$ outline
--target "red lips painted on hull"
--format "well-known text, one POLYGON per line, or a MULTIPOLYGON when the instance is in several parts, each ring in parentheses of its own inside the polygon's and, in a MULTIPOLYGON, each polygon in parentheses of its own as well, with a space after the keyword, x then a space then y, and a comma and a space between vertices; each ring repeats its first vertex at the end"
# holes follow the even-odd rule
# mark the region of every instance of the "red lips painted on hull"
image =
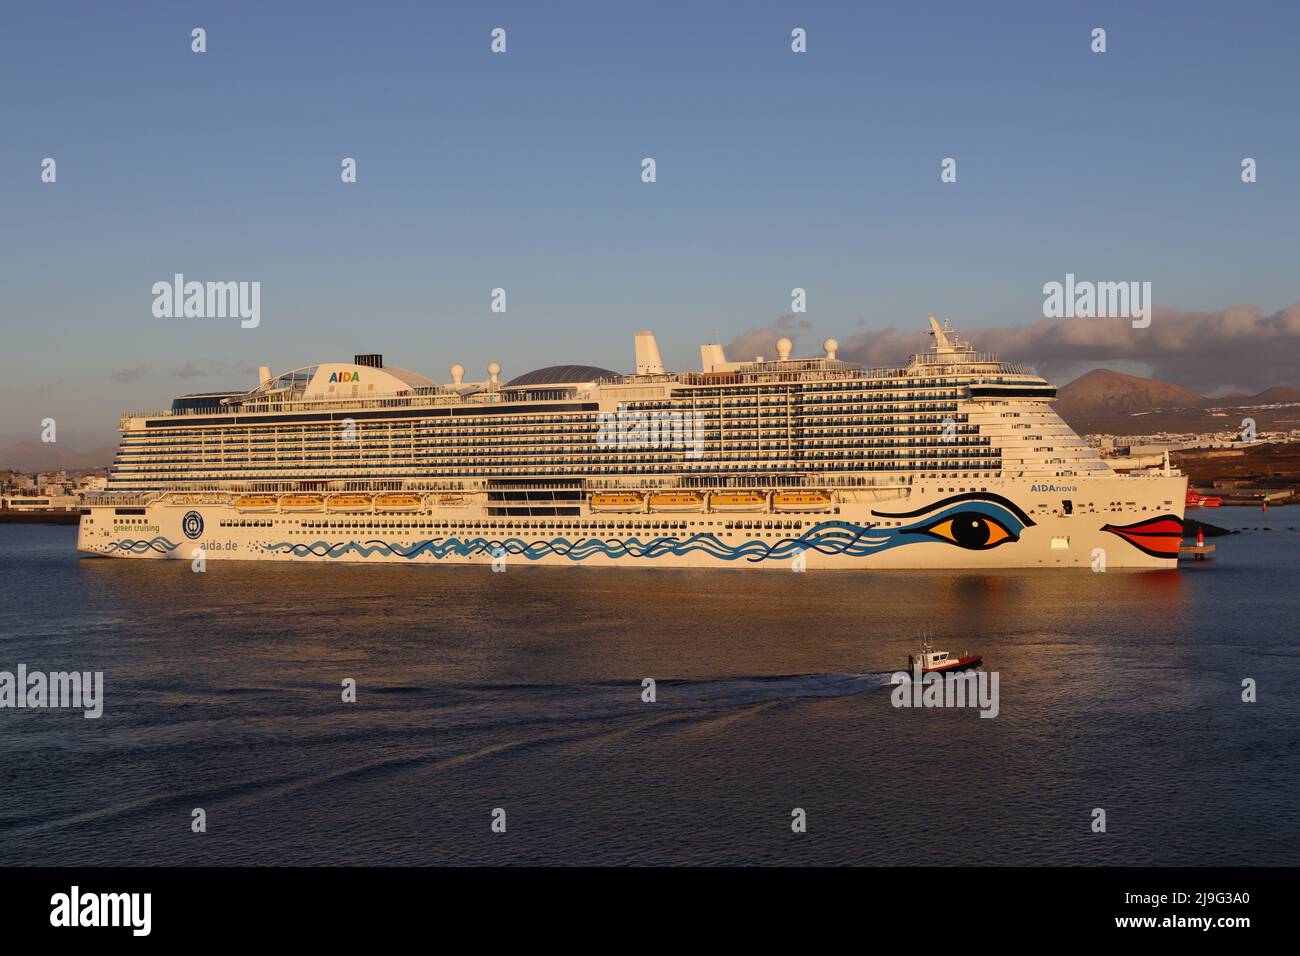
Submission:
POLYGON ((1183 532, 1183 521, 1174 515, 1161 515, 1123 526, 1104 525, 1101 530, 1116 534, 1146 554, 1161 558, 1178 558, 1183 532))

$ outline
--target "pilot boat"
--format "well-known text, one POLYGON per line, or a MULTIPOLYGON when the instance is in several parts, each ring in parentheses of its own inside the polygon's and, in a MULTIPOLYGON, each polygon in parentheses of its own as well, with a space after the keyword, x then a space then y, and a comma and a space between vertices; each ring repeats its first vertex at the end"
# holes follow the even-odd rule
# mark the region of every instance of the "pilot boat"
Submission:
POLYGON ((921 674, 957 672, 979 667, 983 658, 978 655, 964 655, 960 657, 953 657, 949 651, 936 651, 929 642, 922 641, 919 655, 908 655, 908 671, 914 671, 919 669, 921 674))

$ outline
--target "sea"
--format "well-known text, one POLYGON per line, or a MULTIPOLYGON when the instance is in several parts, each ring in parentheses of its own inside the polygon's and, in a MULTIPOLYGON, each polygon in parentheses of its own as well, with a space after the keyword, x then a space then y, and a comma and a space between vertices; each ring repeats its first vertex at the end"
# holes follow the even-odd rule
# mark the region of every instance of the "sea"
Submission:
POLYGON ((1239 532, 1214 539, 1214 558, 1168 571, 772 572, 527 567, 360 565, 213 561, 199 574, 188 563, 78 558, 73 526, 0 525, 0 670, 103 672, 102 717, 88 720, 80 709, 0 709, 0 865, 183 865, 1287 865, 1300 859, 1296 790, 1300 779, 1300 507, 1259 511, 1227 508, 1190 514, 1239 532), (925 636, 939 649, 980 654, 999 682, 996 717, 974 708, 899 707, 892 679, 925 636))

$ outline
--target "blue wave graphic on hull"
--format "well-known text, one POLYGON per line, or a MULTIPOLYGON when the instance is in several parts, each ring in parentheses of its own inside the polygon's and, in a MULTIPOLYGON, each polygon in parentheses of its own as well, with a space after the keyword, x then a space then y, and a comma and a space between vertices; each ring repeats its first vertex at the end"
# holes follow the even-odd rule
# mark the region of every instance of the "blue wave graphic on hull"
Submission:
POLYGON ((176 549, 180 545, 164 537, 156 537, 146 541, 142 540, 137 541, 128 539, 114 543, 107 549, 106 553, 110 554, 121 551, 139 555, 151 550, 159 553, 166 554, 176 549))
POLYGON ((611 558, 657 558, 701 551, 721 560, 745 560, 753 562, 791 558, 806 550, 853 556, 865 556, 899 543, 892 534, 844 522, 827 522, 818 525, 796 538, 786 538, 773 542, 750 540, 738 545, 728 545, 712 534, 700 533, 687 538, 660 537, 644 542, 638 538, 589 538, 572 541, 562 537, 529 542, 514 537, 506 539, 468 538, 429 539, 404 546, 377 539, 333 543, 318 541, 310 544, 283 542, 267 546, 269 551, 296 555, 337 558, 351 553, 366 557, 376 554, 414 559, 426 553, 439 559, 452 555, 466 557, 478 554, 508 554, 535 560, 550 555, 560 555, 576 562, 600 553, 611 558))
POLYGON ((753 538, 736 545, 727 544, 712 533, 697 533, 687 538, 659 537, 644 542, 639 538, 585 538, 574 541, 561 537, 527 542, 516 537, 501 539, 451 537, 428 539, 405 546, 380 539, 331 543, 323 540, 310 543, 282 542, 266 546, 268 551, 302 557, 338 558, 352 553, 367 558, 375 554, 414 559, 426 554, 439 559, 452 555, 466 557, 479 554, 520 556, 534 560, 554 554, 578 562, 594 555, 651 559, 702 552, 720 560, 755 562, 789 559, 809 550, 825 555, 867 557, 898 546, 939 540, 978 551, 1018 541, 1020 532, 1035 522, 1011 502, 998 496, 973 493, 944 500, 918 512, 887 517, 912 517, 925 514, 924 519, 901 527, 883 528, 840 520, 822 521, 799 535, 770 542, 753 538))

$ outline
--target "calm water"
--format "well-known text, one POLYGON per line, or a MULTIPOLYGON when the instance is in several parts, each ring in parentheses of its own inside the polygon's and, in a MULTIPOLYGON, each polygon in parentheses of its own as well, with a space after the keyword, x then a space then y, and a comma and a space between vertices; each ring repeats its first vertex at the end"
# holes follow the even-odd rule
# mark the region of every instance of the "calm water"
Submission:
POLYGON ((73 528, 0 525, 0 670, 104 670, 105 716, 87 721, 78 712, 0 710, 0 863, 184 864, 671 863, 824 863, 1295 864, 1300 858, 1296 803, 1300 669, 1300 509, 1222 510, 1206 516, 1227 527, 1271 528, 1218 539, 1218 560, 1176 572, 768 573, 476 568, 210 563, 204 575, 178 563, 76 559, 73 528), (1000 675, 1001 713, 892 709, 886 681, 925 631, 947 650, 978 650, 1000 675), (1239 702, 1242 677, 1259 681, 1259 703, 1239 702), (1107 834, 1090 833, 1091 808, 1107 810, 1107 834), (192 808, 207 810, 208 833, 190 833, 192 808), (808 833, 791 833, 791 808, 807 810, 808 833), (642 677, 658 680, 658 702, 640 701, 642 677), (492 808, 507 809, 507 833, 490 832, 492 808), (340 681, 353 677, 359 702, 342 704, 340 681))

